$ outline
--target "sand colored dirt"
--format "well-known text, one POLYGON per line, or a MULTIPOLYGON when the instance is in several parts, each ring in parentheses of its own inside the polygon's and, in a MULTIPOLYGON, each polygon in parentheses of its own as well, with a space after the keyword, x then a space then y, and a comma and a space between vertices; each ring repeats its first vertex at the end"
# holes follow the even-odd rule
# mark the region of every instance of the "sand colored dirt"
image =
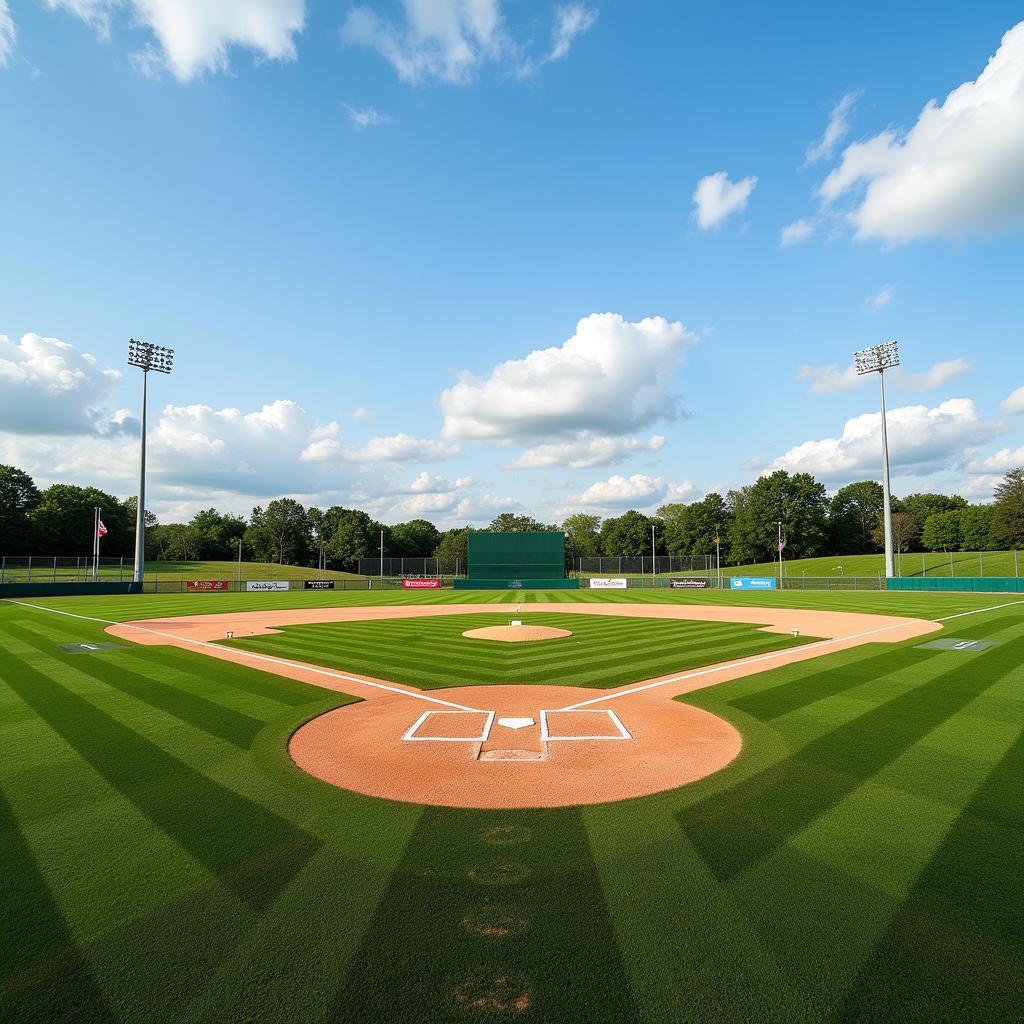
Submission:
POLYGON ((483 808, 548 807, 598 803, 635 797, 681 786, 719 770, 739 754, 740 734, 721 718, 670 698, 686 692, 872 642, 898 642, 943 628, 931 621, 866 614, 739 606, 539 603, 528 606, 531 612, 753 623, 768 631, 826 638, 816 643, 686 671, 607 690, 530 685, 474 686, 431 691, 214 644, 230 631, 237 637, 268 634, 293 624, 429 617, 483 612, 522 613, 521 606, 486 604, 313 608, 188 616, 111 625, 106 632, 138 643, 173 645, 362 698, 362 703, 338 708, 309 722, 293 734, 288 749, 297 766, 326 782, 371 796, 434 805, 483 808), (624 740, 607 711, 611 710, 630 737, 624 740), (543 730, 541 711, 559 711, 548 717, 548 737, 543 730))
POLYGON ((524 625, 518 626, 505 625, 485 627, 464 631, 461 636, 468 638, 513 643, 551 640, 569 637, 573 635, 571 631, 552 627, 529 625, 524 625))

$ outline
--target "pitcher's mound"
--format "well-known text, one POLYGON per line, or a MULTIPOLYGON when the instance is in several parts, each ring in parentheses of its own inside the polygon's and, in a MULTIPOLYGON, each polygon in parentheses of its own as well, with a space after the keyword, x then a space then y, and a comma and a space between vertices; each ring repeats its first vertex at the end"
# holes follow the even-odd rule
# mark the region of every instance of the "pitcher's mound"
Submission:
POLYGON ((467 638, 491 640, 506 642, 526 642, 557 639, 572 636, 572 632, 567 630, 545 626, 529 625, 515 626, 506 625, 479 628, 465 631, 461 634, 467 638))

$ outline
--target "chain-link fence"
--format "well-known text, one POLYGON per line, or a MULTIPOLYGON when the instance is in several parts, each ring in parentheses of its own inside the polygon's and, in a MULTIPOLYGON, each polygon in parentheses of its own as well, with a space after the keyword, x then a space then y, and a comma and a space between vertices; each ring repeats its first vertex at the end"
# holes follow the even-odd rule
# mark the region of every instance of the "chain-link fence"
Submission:
POLYGON ((683 573, 688 574, 711 575, 714 570, 713 556, 642 555, 638 556, 606 556, 578 557, 570 560, 569 574, 582 577, 615 575, 620 576, 666 575, 683 573))
POLYGON ((358 575, 372 577, 437 578, 443 576, 465 576, 465 562, 458 558, 451 560, 432 557, 411 557, 387 556, 382 559, 378 557, 358 559, 358 575))

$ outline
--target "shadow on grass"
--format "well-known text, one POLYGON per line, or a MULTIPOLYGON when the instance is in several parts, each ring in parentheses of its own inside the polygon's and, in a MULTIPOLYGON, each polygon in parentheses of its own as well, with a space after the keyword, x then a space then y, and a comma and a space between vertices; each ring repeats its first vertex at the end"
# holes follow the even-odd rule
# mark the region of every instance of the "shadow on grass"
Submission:
POLYGON ((864 965, 842 1011, 835 1019, 843 1024, 868 1024, 885 1019, 930 1024, 939 1020, 996 1021, 1019 1019, 1024 998, 1024 926, 1021 921, 1021 881, 1024 877, 1024 738, 1022 734, 968 803, 903 902, 888 930, 864 965))
MULTIPOLYGON (((320 842, 258 804, 230 790, 175 757, 23 661, 5 680, 10 688, 125 797, 249 905, 261 913, 315 852, 320 842)), ((29 636, 19 637, 31 644, 29 636)))
POLYGON ((1024 640, 1020 638, 958 662, 952 668, 877 707, 803 747, 790 758, 747 779, 737 785, 681 812, 678 818, 683 829, 719 879, 728 881, 787 843, 790 838, 833 807, 860 785, 1002 678, 1024 658, 1024 640))
POLYGON ((0 933, 0 1019, 7 1024, 35 1022, 78 1024, 101 1024, 115 1019, 73 941, 8 802, 0 790, 0 906, 4 920, 0 933))
POLYGON ((579 810, 535 811, 479 811, 427 809, 415 831, 335 999, 329 1021, 400 1021, 406 1024, 512 1019, 530 1022, 614 1021, 623 1024, 638 1020, 579 810))

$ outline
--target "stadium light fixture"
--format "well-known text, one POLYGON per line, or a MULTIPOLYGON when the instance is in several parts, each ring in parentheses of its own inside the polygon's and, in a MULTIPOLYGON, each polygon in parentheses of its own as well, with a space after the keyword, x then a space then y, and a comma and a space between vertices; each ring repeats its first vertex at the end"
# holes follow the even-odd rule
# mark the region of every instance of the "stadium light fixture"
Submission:
POLYGON ((883 522, 886 578, 894 577, 893 539, 891 503, 884 381, 884 372, 899 365, 898 343, 895 339, 884 343, 864 349, 854 353, 856 372, 860 375, 878 372, 880 381, 882 457, 883 467, 883 522))
POLYGON ((128 365, 142 369, 143 379, 141 422, 140 469, 137 505, 137 513, 133 580, 141 585, 144 575, 145 509, 146 438, 147 430, 147 388, 148 372, 154 371, 170 375, 173 364, 174 350, 147 342, 129 339, 128 365))

